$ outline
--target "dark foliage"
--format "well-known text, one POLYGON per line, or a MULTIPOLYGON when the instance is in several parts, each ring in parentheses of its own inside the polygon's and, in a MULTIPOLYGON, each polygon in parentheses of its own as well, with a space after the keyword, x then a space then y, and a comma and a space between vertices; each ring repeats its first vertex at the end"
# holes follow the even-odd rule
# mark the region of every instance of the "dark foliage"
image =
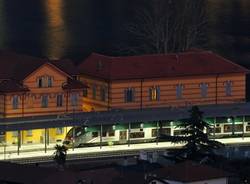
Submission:
POLYGON ((54 155, 54 159, 58 166, 62 166, 63 167, 65 165, 67 152, 67 147, 63 145, 58 145, 58 143, 55 147, 56 151, 54 153, 55 157, 54 155))
POLYGON ((205 133, 204 131, 209 129, 210 125, 206 122, 203 119, 203 115, 202 117, 203 112, 201 112, 197 106, 195 106, 189 111, 190 113, 190 118, 184 121, 181 121, 177 127, 181 129, 182 129, 182 131, 183 135, 175 136, 170 136, 162 134, 160 135, 160 139, 167 141, 171 141, 171 142, 176 144, 183 143, 184 145, 182 148, 174 150, 170 152, 170 155, 175 157, 176 160, 186 160, 184 159, 193 160, 201 160, 207 157, 208 159, 212 159, 216 157, 214 152, 215 150, 224 146, 223 144, 217 141, 209 139, 209 133, 205 133))

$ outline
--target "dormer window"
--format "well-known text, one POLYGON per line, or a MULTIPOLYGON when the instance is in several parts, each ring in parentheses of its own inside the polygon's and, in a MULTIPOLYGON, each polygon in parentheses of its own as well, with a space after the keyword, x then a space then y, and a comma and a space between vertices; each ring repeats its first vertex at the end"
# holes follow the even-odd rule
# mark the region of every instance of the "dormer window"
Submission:
POLYGON ((51 76, 42 76, 40 77, 39 77, 37 81, 39 89, 40 88, 52 87, 52 85, 53 81, 51 76))

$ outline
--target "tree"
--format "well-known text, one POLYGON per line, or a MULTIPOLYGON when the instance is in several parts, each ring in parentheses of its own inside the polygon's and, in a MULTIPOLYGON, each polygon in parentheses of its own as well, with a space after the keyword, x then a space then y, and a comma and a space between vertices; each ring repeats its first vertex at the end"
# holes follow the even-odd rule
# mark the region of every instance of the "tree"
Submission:
POLYGON ((177 149, 170 152, 170 154, 174 156, 177 160, 186 160, 184 159, 193 160, 200 160, 205 158, 203 157, 208 157, 212 158, 216 154, 214 153, 215 149, 222 148, 223 144, 217 141, 209 139, 209 131, 205 132, 203 132, 210 129, 210 125, 206 122, 203 119, 203 112, 201 112, 197 106, 194 106, 189 110, 190 114, 190 118, 184 121, 181 121, 177 127, 181 129, 182 129, 182 131, 183 135, 178 136, 174 136, 160 135, 160 138, 166 140, 171 141, 171 142, 176 144, 180 143, 184 143, 184 145, 181 149, 177 149))
POLYGON ((202 41, 205 37, 204 30, 204 26, 206 23, 206 19, 205 4, 206 0, 149 0, 144 7, 140 10, 136 10, 135 20, 127 26, 127 32, 135 39, 132 39, 134 43, 133 43, 127 48, 127 52, 134 54, 166 53, 173 52, 180 52, 184 51, 193 47, 200 47, 203 43, 202 41))
POLYGON ((56 162, 59 168, 59 169, 63 169, 66 161, 67 149, 68 148, 64 145, 58 145, 58 143, 55 147, 56 151, 54 153, 55 156, 54 157, 55 162, 56 162))

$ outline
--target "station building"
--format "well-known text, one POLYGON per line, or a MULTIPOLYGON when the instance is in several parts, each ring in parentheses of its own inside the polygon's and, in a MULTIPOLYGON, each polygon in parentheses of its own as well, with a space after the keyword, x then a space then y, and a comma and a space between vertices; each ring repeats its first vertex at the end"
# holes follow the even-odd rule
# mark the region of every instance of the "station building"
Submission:
MULTIPOLYGON (((30 117, 54 114, 60 115, 75 112, 80 112, 82 109, 82 97, 84 89, 88 87, 75 79, 78 74, 77 70, 71 61, 67 60, 59 61, 51 61, 47 59, 43 59, 12 53, 13 52, 0 51, 0 115, 2 118, 21 117, 30 117)), ((18 137, 20 137, 22 143, 42 143, 45 139, 45 130, 38 129, 36 130, 31 130, 7 132, 4 136, 7 143, 11 144, 17 142, 18 137)), ((63 140, 66 134, 67 128, 53 128, 46 130, 48 132, 49 138, 52 142, 58 140, 63 140)))
MULTIPOLYGON (((96 116, 102 116, 97 112, 104 111, 117 112, 130 109, 139 110, 159 108, 164 107, 170 108, 177 108, 190 107, 194 105, 216 105, 245 103, 246 77, 248 70, 210 51, 194 50, 183 53, 117 57, 111 57, 93 53, 76 67, 68 60, 53 61, 10 53, 0 52, 0 84, 1 116, 5 118, 18 117, 31 117, 47 115, 62 115, 83 112, 97 113, 96 116)), ((175 119, 163 119, 155 121, 150 120, 131 122, 122 122, 122 118, 112 117, 113 122, 109 124, 88 124, 84 127, 76 127, 74 133, 70 127, 62 127, 27 130, 7 132, 3 137, 7 144, 14 144, 21 141, 21 144, 52 142, 59 142, 65 139, 66 135, 76 136, 76 146, 82 144, 94 145, 102 143, 106 145, 156 141, 159 129, 170 135, 181 135, 181 130, 175 128, 175 119)), ((214 125, 213 132, 215 136, 247 133, 250 134, 249 117, 245 116, 235 117, 219 116, 221 117, 207 117, 207 121, 214 125)))
POLYGON ((246 100, 245 93, 246 89, 246 74, 248 70, 210 51, 196 50, 177 54, 164 54, 137 56, 117 57, 111 57, 93 53, 83 62, 79 66, 80 76, 80 80, 89 86, 88 91, 84 97, 84 111, 105 111, 113 109, 137 109, 163 107, 174 107, 213 104, 244 103, 246 100))

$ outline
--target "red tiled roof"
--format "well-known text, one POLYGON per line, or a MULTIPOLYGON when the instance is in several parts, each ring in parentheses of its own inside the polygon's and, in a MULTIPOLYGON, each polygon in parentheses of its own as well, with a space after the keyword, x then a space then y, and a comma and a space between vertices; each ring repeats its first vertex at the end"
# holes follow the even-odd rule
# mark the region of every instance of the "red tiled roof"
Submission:
POLYGON ((0 92, 4 93, 15 92, 25 92, 29 91, 29 89, 20 84, 16 81, 12 80, 3 80, 1 81, 0 82, 0 92))
POLYGON ((41 66, 46 63, 50 63, 69 75, 76 75, 79 73, 71 60, 63 60, 57 61, 53 60, 51 61, 47 59, 43 59, 35 57, 19 54, 13 53, 15 52, 0 51, 0 79, 13 79, 21 81, 22 80, 34 71, 41 66))
POLYGON ((183 182, 187 182, 200 181, 219 178, 224 178, 230 176, 230 174, 218 169, 214 168, 204 165, 200 165, 195 163, 191 161, 186 161, 182 163, 181 163, 171 166, 154 171, 153 174, 155 174, 160 178, 166 179, 183 182))
POLYGON ((214 74, 237 73, 248 73, 249 71, 243 67, 228 60, 216 54, 209 51, 192 50, 192 51, 176 54, 166 54, 150 55, 136 56, 114 57, 106 56, 94 53, 78 66, 80 73, 94 77, 108 80, 131 79, 153 78, 166 77, 173 77, 195 75, 209 75, 214 74))
POLYGON ((66 83, 61 87, 66 90, 67 89, 82 89, 87 88, 89 87, 85 85, 81 82, 77 80, 68 79, 67 83, 66 83))

